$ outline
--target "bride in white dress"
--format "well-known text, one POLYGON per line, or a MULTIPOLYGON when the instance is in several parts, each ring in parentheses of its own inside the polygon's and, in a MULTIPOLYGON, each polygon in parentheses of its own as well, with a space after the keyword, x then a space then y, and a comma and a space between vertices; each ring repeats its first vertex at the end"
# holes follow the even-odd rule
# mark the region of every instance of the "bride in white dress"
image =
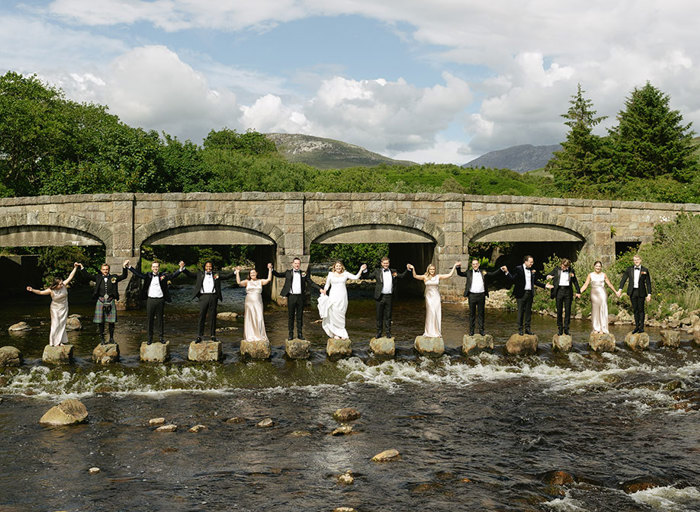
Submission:
POLYGON ((425 285, 425 296, 426 312, 425 327, 423 337, 434 338, 441 338, 441 297, 439 291, 439 280, 451 278, 454 274, 457 266, 461 266, 461 262, 456 262, 449 274, 437 274, 435 265, 429 264, 424 275, 417 275, 413 264, 408 264, 407 268, 411 270, 414 278, 423 281, 425 285))
POLYGON ((322 297, 319 298, 318 306, 320 315, 322 319, 322 326, 327 335, 335 339, 347 339, 349 338, 345 325, 345 317, 348 305, 348 299, 346 285, 347 279, 359 279, 360 275, 366 270, 367 265, 363 264, 357 274, 354 275, 346 271, 342 262, 337 261, 329 273, 324 287, 321 291, 322 297), (326 294, 329 288, 330 286, 330 293, 326 294))

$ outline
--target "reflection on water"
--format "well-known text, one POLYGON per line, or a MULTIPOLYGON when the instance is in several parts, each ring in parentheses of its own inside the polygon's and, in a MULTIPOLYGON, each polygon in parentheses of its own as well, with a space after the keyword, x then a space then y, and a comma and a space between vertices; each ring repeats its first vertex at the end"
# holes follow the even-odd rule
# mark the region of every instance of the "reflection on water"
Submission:
MULTIPOLYGON (((650 350, 636 354, 622 347, 614 354, 591 354, 586 345, 590 325, 584 321, 573 322, 574 350, 568 354, 552 353, 549 342, 557 327, 551 318, 535 317, 533 327, 542 342, 537 356, 509 357, 501 349, 516 324, 514 313, 487 311, 487 329, 496 338, 497 349, 464 357, 459 350, 467 321, 467 309, 458 303, 442 306, 446 355, 436 360, 415 357, 412 347, 414 337, 422 333, 424 308, 421 300, 398 301, 394 313, 397 357, 378 361, 368 353, 368 341, 374 332, 374 303, 365 292, 352 291, 347 327, 354 342, 353 358, 331 363, 324 355, 326 338, 311 307, 305 312, 305 332, 314 353, 309 361, 285 360, 286 310, 270 304, 266 310, 266 325, 274 349, 271 361, 241 362, 237 356, 243 321, 221 322, 225 359, 216 365, 186 362, 187 347, 195 332, 198 313, 196 301, 189 301, 190 286, 175 287, 175 303, 166 306, 166 335, 172 344, 173 362, 164 365, 138 363, 138 348, 145 335, 144 311, 121 311, 116 331, 123 362, 108 368, 95 367, 89 357, 97 341, 90 299, 75 292, 70 312, 83 314, 83 331, 68 333, 78 359, 74 366, 48 369, 39 362, 49 331, 48 304, 30 298, 3 305, 0 315, 4 326, 25 319, 34 329, 18 337, 1 330, 0 344, 20 347, 27 361, 22 368, 0 370, 0 431, 4 444, 0 454, 0 510, 331 510, 337 506, 351 506, 359 510, 699 510, 700 498, 697 464, 700 442, 700 355, 686 334, 680 350, 660 349, 658 332, 652 331, 650 350), (79 396, 90 412, 89 423, 73 428, 42 428, 36 422, 45 410, 65 396, 79 396), (328 435, 337 425, 330 413, 348 405, 363 412, 354 426, 355 435, 335 437, 328 435), (576 482, 564 488, 547 484, 544 475, 557 469, 572 474, 576 482), (148 427, 148 418, 161 416, 180 427, 176 433, 158 434, 148 427), (402 460, 384 464, 371 463, 369 458, 388 447, 400 450, 402 460), (658 487, 625 495, 622 484, 639 478, 658 487), (348 470, 355 474, 354 485, 337 485, 336 476, 348 470), (269 416, 276 422, 272 429, 256 428, 255 423, 269 416), (197 435, 186 429, 200 422, 209 428, 197 435), (247 418, 242 424, 226 423, 233 416, 247 418), (98 476, 86 474, 93 465, 102 468, 98 476), (309 436, 291 436, 298 430, 308 431, 309 436)), ((243 311, 244 290, 226 287, 222 311, 243 311)), ((620 341, 629 328, 614 327, 613 332, 620 341)))

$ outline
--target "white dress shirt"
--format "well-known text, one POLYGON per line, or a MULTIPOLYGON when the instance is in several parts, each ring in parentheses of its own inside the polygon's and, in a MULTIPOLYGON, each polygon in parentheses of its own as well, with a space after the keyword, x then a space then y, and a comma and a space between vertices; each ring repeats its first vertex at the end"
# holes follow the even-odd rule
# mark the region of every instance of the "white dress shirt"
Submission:
POLYGON ((633 284, 633 288, 637 289, 638 287, 639 289, 639 283, 641 272, 641 267, 635 267, 634 269, 633 284))
POLYGON ((470 289, 470 293, 485 293, 485 288, 483 276, 479 270, 472 270, 472 280, 470 289))
POLYGON ((205 273, 203 281, 201 293, 214 293, 215 289, 215 285, 214 281, 213 272, 211 273, 205 273))
POLYGON ((393 290, 392 289, 393 281, 391 271, 390 269, 382 269, 382 280, 383 278, 382 294, 392 294, 393 290))
POLYGON ((302 293, 301 288, 301 271, 292 270, 292 282, 290 292, 292 294, 300 295, 302 293))
POLYGON ((160 283, 160 277, 156 274, 152 274, 152 277, 148 292, 148 298, 163 298, 163 292, 160 283))
POLYGON ((532 290, 532 283, 531 278, 532 280, 531 270, 528 268, 523 264, 524 273, 525 277, 525 285, 524 289, 527 290, 532 290))
POLYGON ((560 271, 559 287, 560 286, 570 286, 570 271, 566 272, 564 271, 560 271))

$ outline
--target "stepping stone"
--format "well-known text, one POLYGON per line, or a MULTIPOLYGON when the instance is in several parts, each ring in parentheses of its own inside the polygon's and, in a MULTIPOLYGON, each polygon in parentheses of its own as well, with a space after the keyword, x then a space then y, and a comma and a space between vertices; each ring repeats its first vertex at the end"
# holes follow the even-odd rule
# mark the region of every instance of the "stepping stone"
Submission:
POLYGON ((390 338, 386 337, 381 337, 379 338, 372 338, 369 343, 370 349, 376 356, 391 357, 395 356, 395 338, 393 337, 390 338))
POLYGON ((466 355, 472 350, 476 348, 481 349, 487 348, 492 349, 494 348, 494 341, 492 335, 487 334, 483 335, 479 334, 475 334, 473 335, 464 335, 463 339, 462 348, 463 353, 466 355))
POLYGON ((243 358, 248 357, 254 359, 260 359, 262 360, 271 358, 271 353, 269 340, 254 341, 242 340, 240 346, 240 353, 243 358))
POLYGON ((189 344, 188 357, 188 361, 205 362, 214 362, 219 361, 223 358, 222 343, 217 341, 202 341, 198 343, 194 341, 189 344))
POLYGON ((285 342, 285 352, 287 356, 291 359, 308 359, 310 356, 310 342, 306 340, 301 340, 297 338, 292 339, 287 339, 285 342))
POLYGON ((533 334, 530 335, 526 334, 522 335, 518 334, 514 334, 507 340, 505 348, 507 353, 511 355, 517 355, 536 354, 538 347, 538 336, 533 334))
POLYGON ((431 337, 419 336, 415 338, 414 347, 417 352, 422 355, 434 357, 442 356, 444 353, 444 342, 442 337, 431 337))
POLYGON ((140 347, 140 360, 143 362, 158 362, 162 363, 170 359, 170 343, 168 342, 164 343, 154 342, 150 345, 144 342, 140 347))
POLYGON ((46 364, 70 364, 73 360, 73 345, 54 346, 46 345, 43 352, 42 361, 46 364))
POLYGON ((611 352, 615 351, 616 340, 613 334, 607 333, 601 333, 591 332, 589 339, 589 345, 591 349, 597 352, 611 352))
POLYGON ((105 365, 117 362, 119 360, 120 354, 119 346, 116 343, 112 344, 98 344, 93 351, 92 358, 95 363, 105 365))
POLYGON ((328 357, 350 357, 352 354, 351 339, 337 339, 329 338, 327 341, 327 345, 326 350, 328 357))

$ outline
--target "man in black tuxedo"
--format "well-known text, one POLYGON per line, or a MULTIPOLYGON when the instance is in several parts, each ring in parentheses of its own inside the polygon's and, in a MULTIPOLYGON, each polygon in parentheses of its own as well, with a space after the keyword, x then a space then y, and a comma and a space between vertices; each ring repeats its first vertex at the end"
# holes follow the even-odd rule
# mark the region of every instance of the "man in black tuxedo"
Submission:
POLYGON ((280 295, 287 298, 288 314, 288 339, 294 339, 294 326, 296 317, 297 333, 297 338, 301 340, 305 339, 303 335, 303 308, 306 289, 307 285, 316 290, 320 290, 320 286, 315 283, 308 272, 302 272, 301 267, 301 260, 298 258, 294 258, 292 264, 292 268, 283 272, 272 271, 273 275, 280 278, 286 278, 280 295))
POLYGON ((518 314, 518 331, 520 335, 524 334, 532 334, 530 329, 532 304, 534 296, 534 287, 537 286, 544 288, 544 283, 536 277, 536 272, 532 267, 534 260, 532 256, 528 255, 524 257, 523 264, 516 267, 511 274, 506 266, 500 268, 510 280, 514 282, 513 296, 516 298, 518 314))
POLYGON ((130 261, 126 260, 123 265, 123 270, 120 275, 114 274, 110 274, 110 265, 106 263, 101 264, 100 274, 90 274, 81 266, 81 273, 87 280, 94 280, 95 284, 93 292, 93 298, 96 302, 94 313, 93 322, 98 324, 101 344, 106 344, 105 337, 105 323, 109 324, 109 344, 115 343, 114 336, 115 324, 117 320, 117 310, 116 303, 119 299, 119 294, 118 283, 123 280, 128 276, 127 267, 130 261))
POLYGON ((212 341, 217 341, 216 334, 216 326, 218 302, 222 300, 221 281, 228 279, 234 276, 234 272, 214 272, 211 260, 204 263, 204 270, 193 273, 189 271, 183 266, 182 273, 191 277, 197 277, 193 291, 193 298, 199 298, 200 310, 198 326, 198 334, 195 342, 198 343, 202 341, 207 315, 209 313, 210 323, 210 336, 212 341))
POLYGON ((580 298, 580 287, 576 275, 571 267, 571 263, 569 259, 565 258, 561 260, 560 268, 554 270, 553 273, 546 276, 546 280, 553 280, 553 284, 547 284, 547 288, 551 288, 551 298, 554 298, 556 302, 558 335, 564 334, 569 335, 569 331, 572 301, 574 296, 572 288, 576 288, 576 298, 580 298))
POLYGON ((625 284, 629 280, 627 293, 631 300, 635 322, 635 328, 632 333, 639 333, 644 332, 645 314, 645 302, 651 302, 651 281, 648 268, 641 266, 642 260, 639 255, 635 255, 633 259, 634 265, 627 268, 623 274, 619 287, 618 296, 622 291, 625 284))
MULTIPOLYGON (((376 303, 376 338, 382 337, 382 332, 384 332, 387 338, 391 338, 391 332, 393 301, 396 279, 406 277, 410 271, 407 269, 400 273, 395 270, 390 268, 390 261, 388 257, 382 257, 380 267, 374 270, 369 278, 375 280, 374 298, 376 303)), ((366 279, 370 272, 365 271, 362 277, 366 279)))
POLYGON ((144 274, 129 264, 128 270, 145 282, 141 290, 141 299, 146 301, 146 307, 148 322, 148 345, 152 344, 153 338, 154 319, 158 322, 159 332, 159 343, 165 343, 164 336, 164 306, 165 302, 171 302, 169 291, 169 280, 173 279, 183 272, 184 266, 184 261, 179 262, 179 269, 171 273, 160 272, 159 262, 154 261, 151 266, 151 272, 144 274))
POLYGON ((461 271, 461 264, 456 267, 457 274, 466 278, 466 283, 464 296, 468 298, 470 315, 470 327, 469 332, 470 336, 474 335, 477 319, 480 334, 484 336, 485 300, 489 293, 487 281, 501 274, 501 269, 497 269, 489 273, 480 270, 480 262, 476 259, 472 259, 471 264, 471 270, 461 271))

